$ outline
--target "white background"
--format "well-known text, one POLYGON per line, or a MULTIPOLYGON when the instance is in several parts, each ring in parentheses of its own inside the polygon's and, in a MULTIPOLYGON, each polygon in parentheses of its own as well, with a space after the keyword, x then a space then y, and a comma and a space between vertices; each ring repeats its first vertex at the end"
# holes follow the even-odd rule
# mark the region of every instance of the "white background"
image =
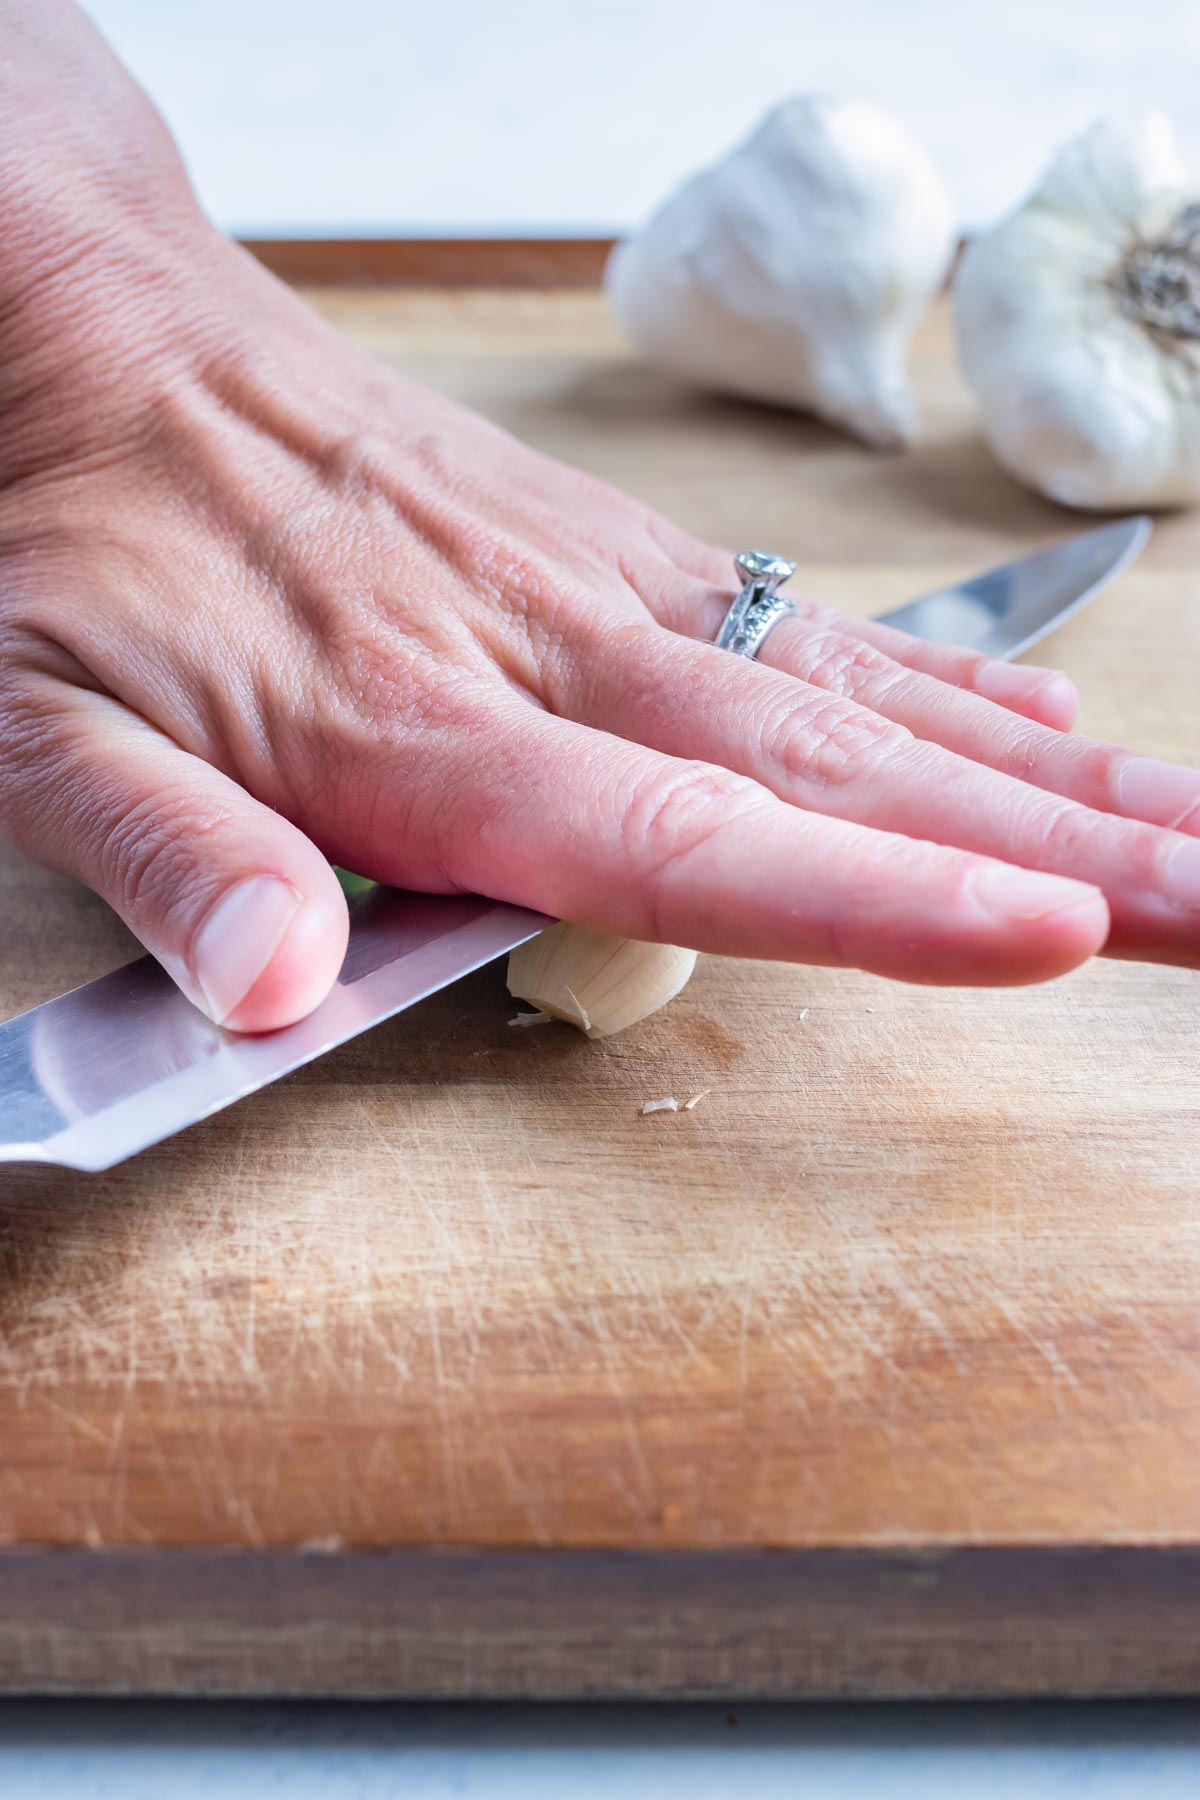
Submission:
POLYGON ((247 233, 608 232, 635 223, 679 176, 712 156, 784 93, 821 91, 872 98, 896 110, 935 155, 958 197, 965 225, 979 224, 1014 203, 1054 144, 1105 112, 1136 113, 1158 106, 1176 116, 1193 166, 1200 170, 1200 0, 715 0, 90 0, 89 10, 165 111, 210 210, 225 227, 247 233))
POLYGON ((5 1800, 211 1800, 456 1800, 803 1800, 1125 1800, 1193 1800, 1200 1789, 1200 1720, 1188 1706, 779 1706, 563 1707, 428 1705, 74 1703, 0 1702, 0 1788, 5 1800))

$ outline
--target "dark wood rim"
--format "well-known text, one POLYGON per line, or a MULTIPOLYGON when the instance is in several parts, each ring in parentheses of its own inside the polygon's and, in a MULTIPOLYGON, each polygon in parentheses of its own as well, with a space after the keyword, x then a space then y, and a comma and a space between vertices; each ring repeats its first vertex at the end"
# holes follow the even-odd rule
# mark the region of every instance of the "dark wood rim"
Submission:
POLYGON ((0 1556, 0 1692, 572 1698, 605 1697, 743 1698, 1193 1695, 1200 1691, 1200 1549, 1141 1546, 1098 1550, 990 1548, 911 1551, 711 1552, 428 1550, 345 1551, 4 1549, 0 1556))
POLYGON ((242 239, 246 249, 277 275, 294 285, 438 287, 596 288, 614 240, 608 238, 483 238, 269 239, 242 239))

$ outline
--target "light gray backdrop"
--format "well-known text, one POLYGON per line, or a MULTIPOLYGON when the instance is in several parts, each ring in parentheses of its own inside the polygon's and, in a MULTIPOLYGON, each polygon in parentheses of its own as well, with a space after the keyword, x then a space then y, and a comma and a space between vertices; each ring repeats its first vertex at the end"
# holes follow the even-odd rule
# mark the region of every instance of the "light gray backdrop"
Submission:
POLYGON ((1009 208, 1055 145, 1100 113, 1165 109, 1177 119, 1194 165, 1200 171, 1200 3, 1196 0, 860 0, 633 0, 90 0, 90 11, 160 104, 183 144, 206 204, 224 227, 250 233, 609 231, 635 222, 677 177, 713 155, 785 92, 822 92, 875 99, 898 112, 934 154, 952 184, 968 227, 1009 208))

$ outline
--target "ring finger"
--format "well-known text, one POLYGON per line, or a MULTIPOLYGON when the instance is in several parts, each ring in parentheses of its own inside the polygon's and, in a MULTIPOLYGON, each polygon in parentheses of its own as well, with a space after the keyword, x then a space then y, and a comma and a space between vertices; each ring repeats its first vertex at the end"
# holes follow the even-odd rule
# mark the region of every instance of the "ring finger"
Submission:
MULTIPOLYGON (((981 697, 1060 732, 1071 730, 1080 704, 1073 682, 1064 672, 1030 664, 1012 664, 953 645, 925 641, 872 619, 843 614, 798 592, 791 595, 796 611, 796 620, 783 622, 770 634, 761 659, 773 666, 788 668, 789 643, 802 631, 813 629, 842 634, 878 649, 899 664, 981 697)), ((723 552, 698 543, 663 521, 656 521, 669 560, 652 585, 655 601, 650 608, 659 622, 683 634, 712 643, 733 597, 733 559, 723 552)))
MULTIPOLYGON (((904 634, 800 602, 795 616, 781 621, 768 635, 756 660, 843 698, 854 700, 927 740, 994 769, 1093 808, 1200 836, 1200 772, 1128 752, 1117 745, 1073 735, 1034 718, 1031 702, 1037 685, 1024 696, 1025 704, 999 703, 984 695, 997 673, 1042 677, 1050 672, 1014 667, 947 646, 920 644, 904 634), (917 649, 946 658, 942 670, 920 666, 917 649)), ((686 635, 710 642, 724 614, 717 596, 693 583, 688 605, 669 582, 666 601, 651 609, 693 626, 686 635)))

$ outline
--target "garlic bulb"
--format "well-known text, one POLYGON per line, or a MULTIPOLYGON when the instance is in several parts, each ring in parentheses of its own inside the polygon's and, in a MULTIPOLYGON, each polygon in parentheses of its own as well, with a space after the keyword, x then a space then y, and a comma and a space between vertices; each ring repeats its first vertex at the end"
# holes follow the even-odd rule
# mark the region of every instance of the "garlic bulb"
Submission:
POLYGON ((697 960, 695 951, 608 936, 582 926, 559 923, 510 953, 507 979, 509 992, 545 1013, 573 1024, 593 1038, 605 1037, 639 1022, 674 998, 689 980, 697 960))
POLYGON ((783 103, 723 159, 689 179, 611 259, 605 279, 613 305, 635 347, 652 363, 711 388, 820 414, 873 445, 891 448, 914 435, 915 415, 905 367, 909 333, 946 276, 956 239, 952 202, 928 156, 888 114, 864 102, 795 97, 783 103))
POLYGON ((1059 151, 1032 197, 1008 219, 968 248, 955 286, 955 310, 961 365, 981 404, 986 435, 996 456, 1019 480, 1060 502, 1082 508, 1134 508, 1181 505, 1200 498, 1200 185, 1186 186, 1169 121, 1154 115, 1133 131, 1103 122, 1059 151))

